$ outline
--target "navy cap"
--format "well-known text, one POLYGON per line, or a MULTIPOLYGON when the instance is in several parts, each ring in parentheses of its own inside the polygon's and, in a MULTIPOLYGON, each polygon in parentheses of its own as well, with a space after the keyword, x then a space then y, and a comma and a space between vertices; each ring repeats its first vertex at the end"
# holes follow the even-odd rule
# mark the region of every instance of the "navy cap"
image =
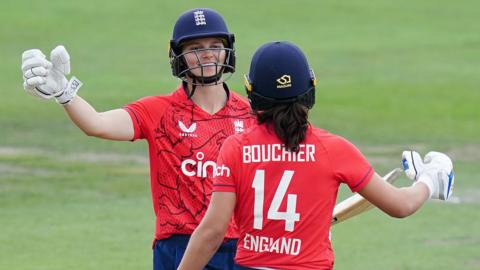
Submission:
POLYGON ((308 62, 304 54, 295 44, 285 41, 278 41, 265 44, 256 51, 252 59, 249 73, 248 80, 254 93, 261 96, 278 100, 282 100, 289 99, 303 95, 314 87, 315 81, 313 73, 309 67, 308 62))

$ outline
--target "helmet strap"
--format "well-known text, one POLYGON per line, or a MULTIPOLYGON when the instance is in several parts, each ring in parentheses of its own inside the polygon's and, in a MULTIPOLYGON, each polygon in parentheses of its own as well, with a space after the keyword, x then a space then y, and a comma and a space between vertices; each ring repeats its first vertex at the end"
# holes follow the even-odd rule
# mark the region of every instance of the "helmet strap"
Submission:
MULTIPOLYGON (((182 83, 183 87, 188 99, 192 99, 191 98, 195 92, 197 83, 191 82, 193 83, 189 83, 186 81, 182 81, 182 83), (190 89, 189 85, 190 87, 191 85, 191 91, 190 89)), ((195 78, 193 78, 193 81, 195 81, 195 78)))
MULTIPOLYGON (((194 94, 195 93, 197 84, 193 83, 190 83, 190 84, 185 81, 182 81, 182 85, 184 90, 186 94, 188 99, 191 99, 194 94), (191 85, 191 91, 189 91, 189 85, 191 85)), ((230 91, 228 85, 224 82, 223 81, 222 85, 225 91, 227 96, 227 100, 229 99, 230 95, 230 91)))

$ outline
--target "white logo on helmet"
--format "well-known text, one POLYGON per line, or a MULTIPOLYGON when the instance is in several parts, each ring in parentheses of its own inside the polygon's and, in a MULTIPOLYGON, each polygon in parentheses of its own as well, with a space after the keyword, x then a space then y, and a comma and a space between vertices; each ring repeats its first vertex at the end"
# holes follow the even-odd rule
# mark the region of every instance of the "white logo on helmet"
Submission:
POLYGON ((194 12, 194 17, 196 26, 202 25, 206 25, 206 20, 204 15, 203 10, 199 10, 194 12))
POLYGON ((276 80, 277 84, 277 88, 282 88, 291 87, 291 76, 289 75, 284 75, 282 76, 276 80))

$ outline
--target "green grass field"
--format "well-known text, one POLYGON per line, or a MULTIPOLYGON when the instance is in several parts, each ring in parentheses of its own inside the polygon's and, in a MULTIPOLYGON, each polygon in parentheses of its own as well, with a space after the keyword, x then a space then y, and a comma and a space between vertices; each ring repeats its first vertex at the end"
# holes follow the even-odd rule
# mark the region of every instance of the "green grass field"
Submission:
MULTIPOLYGON (((455 196, 451 203, 429 202, 412 217, 401 220, 390 218, 377 209, 332 228, 337 269, 480 269, 480 183, 480 109, 480 41, 478 12, 480 3, 474 0, 452 1, 440 0, 411 1, 361 0, 239 1, 118 1, 1 0, 0 8, 0 162, 0 269, 151 269, 151 243, 154 227, 154 218, 150 198, 146 142, 126 143, 105 141, 87 137, 72 124, 57 104, 38 100, 24 94, 20 69, 21 52, 37 47, 47 53, 58 44, 64 44, 71 54, 73 73, 85 83, 79 94, 100 111, 116 108, 143 96, 169 93, 180 82, 171 76, 167 55, 167 45, 175 19, 183 11, 200 5, 217 9, 226 17, 231 31, 235 33, 238 60, 237 71, 228 84, 242 94, 242 76, 247 70, 251 55, 260 44, 273 40, 290 40, 299 45, 306 53, 318 77, 317 102, 310 118, 314 124, 346 137, 357 145, 371 161, 380 174, 399 165, 401 150, 413 148, 424 154, 431 150, 445 151, 452 156, 456 170, 455 196)), ((351 194, 343 187, 340 200, 351 194)), ((409 185, 404 178, 398 185, 409 185)))

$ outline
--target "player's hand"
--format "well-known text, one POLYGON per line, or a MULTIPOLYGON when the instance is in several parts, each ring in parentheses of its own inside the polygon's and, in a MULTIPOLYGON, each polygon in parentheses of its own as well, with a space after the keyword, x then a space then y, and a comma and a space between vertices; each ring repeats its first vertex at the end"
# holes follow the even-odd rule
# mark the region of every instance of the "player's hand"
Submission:
POLYGON ((424 163, 419 153, 415 151, 409 151, 411 150, 407 151, 403 151, 402 156, 402 165, 406 176, 412 180, 416 181, 418 176, 424 169, 424 163))
POLYGON ((70 73, 70 56, 64 47, 60 45, 51 51, 50 61, 46 60, 44 55, 40 50, 36 49, 25 51, 22 56, 22 68, 24 79, 24 87, 27 92, 35 96, 45 99, 49 99, 55 97, 58 103, 62 104, 66 104, 72 100, 75 97, 78 90, 82 84, 77 78, 72 77, 69 82, 65 76, 70 73))
POLYGON ((428 186, 430 193, 430 198, 434 199, 447 200, 452 194, 454 182, 454 176, 453 165, 451 159, 445 154, 438 152, 429 152, 424 159, 424 164, 423 171, 420 172, 417 177, 417 182, 422 182, 428 186))
POLYGON ((24 81, 23 85, 26 92, 34 96, 44 99, 49 99, 54 97, 55 92, 52 92, 52 88, 46 86, 47 78, 50 69, 52 65, 46 58, 44 54, 40 50, 36 49, 26 50, 22 55, 22 65, 21 67, 24 81))

